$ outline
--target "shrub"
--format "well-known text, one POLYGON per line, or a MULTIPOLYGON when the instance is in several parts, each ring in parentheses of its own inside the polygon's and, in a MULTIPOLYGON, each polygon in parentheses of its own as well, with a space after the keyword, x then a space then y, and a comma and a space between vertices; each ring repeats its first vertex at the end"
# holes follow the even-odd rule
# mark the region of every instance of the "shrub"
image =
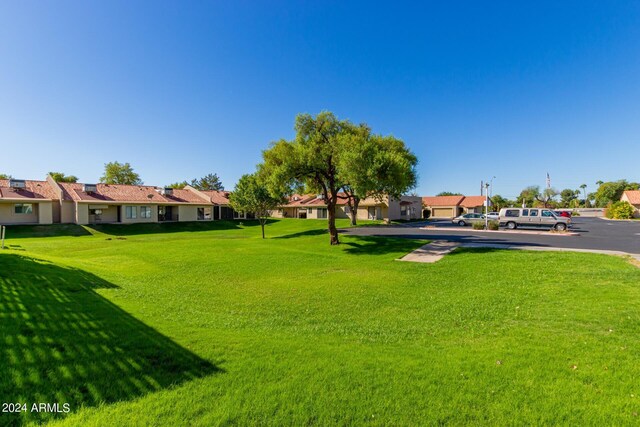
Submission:
POLYGON ((476 230, 481 230, 485 229, 485 225, 484 222, 473 222, 472 227, 476 230))
POLYGON ((606 211, 606 217, 614 219, 629 219, 633 218, 634 213, 634 209, 632 205, 625 201, 618 201, 609 205, 606 211))
POLYGON ((499 222, 495 220, 490 220, 488 223, 488 229, 490 230, 494 230, 494 231, 499 229, 499 222))
POLYGON ((572 212, 572 218, 573 216, 577 217, 581 215, 580 214, 577 210, 574 209, 572 212))

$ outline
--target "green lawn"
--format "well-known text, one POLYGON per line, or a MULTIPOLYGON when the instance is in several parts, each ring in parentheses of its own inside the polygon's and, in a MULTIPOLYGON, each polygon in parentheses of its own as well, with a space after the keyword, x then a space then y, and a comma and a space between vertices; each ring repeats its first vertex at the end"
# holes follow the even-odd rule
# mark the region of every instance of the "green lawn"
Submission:
POLYGON ((621 258, 590 254, 479 250, 460 250, 431 265, 393 261, 425 242, 396 239, 342 237, 343 245, 330 248, 323 221, 281 220, 268 225, 266 241, 259 238, 261 229, 252 222, 134 226, 8 228, 8 249, 0 253, 0 328, 2 344, 0 391, 3 402, 70 403, 70 414, 0 414, 0 424, 26 424, 52 420, 68 425, 217 425, 222 424, 315 425, 354 424, 390 425, 453 424, 520 425, 524 424, 621 425, 640 422, 640 270, 621 258), (28 237, 57 233, 61 237, 28 237))

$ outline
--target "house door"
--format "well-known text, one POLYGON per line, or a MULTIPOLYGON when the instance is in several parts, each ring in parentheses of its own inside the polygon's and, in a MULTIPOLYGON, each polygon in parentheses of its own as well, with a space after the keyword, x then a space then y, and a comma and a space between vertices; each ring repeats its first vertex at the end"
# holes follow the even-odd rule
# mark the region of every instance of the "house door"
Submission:
POLYGON ((379 207, 369 207, 368 210, 368 216, 370 220, 376 220, 381 219, 381 208, 379 207))

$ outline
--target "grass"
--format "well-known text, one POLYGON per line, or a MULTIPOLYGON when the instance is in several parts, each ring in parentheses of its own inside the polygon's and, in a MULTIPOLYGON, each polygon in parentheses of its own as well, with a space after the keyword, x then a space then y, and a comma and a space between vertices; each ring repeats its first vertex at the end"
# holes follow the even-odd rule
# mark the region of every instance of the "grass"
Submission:
POLYGON ((0 414, 0 424, 59 423, 63 425, 191 425, 250 424, 291 425, 542 424, 630 424, 638 421, 640 362, 640 270, 620 258, 591 254, 502 251, 488 249, 460 250, 431 265, 395 262, 396 258, 420 246, 424 241, 343 236, 340 247, 329 247, 324 221, 280 220, 267 225, 267 240, 260 239, 260 228, 253 223, 173 224, 166 230, 155 225, 137 226, 65 227, 56 238, 51 228, 9 228, 7 250, 0 252, 0 328, 2 343, 0 394, 6 402, 70 403, 69 414, 36 413, 0 414))

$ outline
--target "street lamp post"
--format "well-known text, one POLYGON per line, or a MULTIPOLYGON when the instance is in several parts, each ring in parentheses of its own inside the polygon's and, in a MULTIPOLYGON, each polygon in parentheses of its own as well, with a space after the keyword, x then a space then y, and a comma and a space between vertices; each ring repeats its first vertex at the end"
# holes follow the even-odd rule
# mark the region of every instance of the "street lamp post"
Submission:
POLYGON ((489 183, 485 183, 485 230, 488 230, 488 205, 489 197, 488 195, 489 183))

